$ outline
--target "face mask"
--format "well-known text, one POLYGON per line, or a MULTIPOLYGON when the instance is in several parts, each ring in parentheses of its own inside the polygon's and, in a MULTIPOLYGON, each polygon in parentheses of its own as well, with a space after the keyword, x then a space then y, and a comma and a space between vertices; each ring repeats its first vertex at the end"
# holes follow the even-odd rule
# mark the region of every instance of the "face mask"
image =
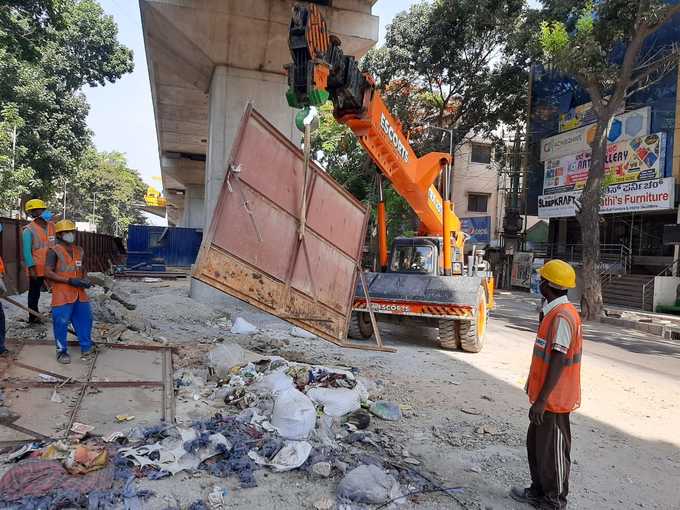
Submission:
POLYGON ((53 218, 53 214, 51 211, 47 210, 46 210, 41 214, 41 218, 45 220, 45 221, 49 221, 53 218))
POLYGON ((62 240, 65 242, 69 244, 72 244, 75 240, 75 233, 71 232, 69 232, 64 234, 63 233, 62 240))

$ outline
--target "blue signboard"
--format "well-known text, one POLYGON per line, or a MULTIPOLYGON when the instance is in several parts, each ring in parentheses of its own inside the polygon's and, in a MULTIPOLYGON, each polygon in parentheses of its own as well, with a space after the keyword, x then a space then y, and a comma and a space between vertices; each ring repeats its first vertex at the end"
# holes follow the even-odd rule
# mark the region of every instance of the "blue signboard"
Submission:
POLYGON ((462 230, 471 236, 467 241, 468 244, 488 245, 490 242, 490 238, 491 216, 482 216, 478 217, 460 218, 462 225, 462 230))

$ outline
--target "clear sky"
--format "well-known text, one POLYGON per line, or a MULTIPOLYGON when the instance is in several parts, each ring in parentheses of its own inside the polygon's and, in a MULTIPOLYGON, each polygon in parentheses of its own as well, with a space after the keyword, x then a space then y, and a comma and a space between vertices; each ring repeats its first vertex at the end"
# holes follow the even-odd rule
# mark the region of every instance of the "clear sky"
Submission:
MULTIPOLYGON (((89 88, 84 91, 88 98, 90 105, 88 124, 94 135, 95 146, 100 150, 117 150, 126 154, 131 167, 137 169, 147 183, 158 187, 160 183, 153 180, 153 176, 160 176, 160 171, 154 117, 138 4, 137 0, 98 0, 106 12, 114 16, 119 28, 119 40, 134 51, 135 67, 134 71, 113 84, 102 87, 89 88)), ((378 0, 372 12, 380 18, 380 39, 384 39, 385 27, 395 14, 408 8, 415 0, 378 0)))

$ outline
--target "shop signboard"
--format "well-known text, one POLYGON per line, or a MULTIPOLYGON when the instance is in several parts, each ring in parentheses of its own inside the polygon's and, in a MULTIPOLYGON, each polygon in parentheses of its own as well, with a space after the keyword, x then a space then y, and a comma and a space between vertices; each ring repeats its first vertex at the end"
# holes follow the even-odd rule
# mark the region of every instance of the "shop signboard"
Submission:
POLYGON ((460 218, 462 225, 462 230, 470 236, 466 242, 469 245, 475 244, 478 245, 488 245, 490 242, 490 238, 491 216, 482 216, 480 217, 476 217, 460 218))
MULTIPOLYGON (((657 179, 663 177, 665 162, 666 144, 664 132, 638 137, 634 139, 608 144, 605 159, 605 172, 608 184, 615 184, 642 180, 657 179)), ((591 162, 591 153, 586 151, 555 159, 547 160, 545 164, 543 194, 548 194, 579 190, 585 186, 591 162)))
MULTIPOLYGON (((540 160, 557 159, 571 154, 575 154, 586 151, 590 151, 590 145, 594 138, 596 130, 596 125, 593 124, 545 138, 541 142, 540 160)), ((651 115, 651 107, 646 107, 624 113, 614 118, 608 136, 608 143, 615 143, 649 134, 651 115)))
MULTIPOLYGON (((559 121, 559 131, 560 133, 578 128, 584 126, 595 123, 597 119, 596 118, 595 113, 592 107, 592 102, 588 102, 588 103, 571 108, 568 112, 560 114, 559 121)), ((624 112, 623 106, 616 114, 618 115, 624 112)))
MULTIPOLYGON (((600 207, 600 213, 605 214, 674 209, 675 178, 671 177, 609 185, 601 198, 600 207)), ((573 217, 580 208, 580 200, 581 190, 570 192, 542 195, 538 199, 538 217, 543 218, 573 217)))

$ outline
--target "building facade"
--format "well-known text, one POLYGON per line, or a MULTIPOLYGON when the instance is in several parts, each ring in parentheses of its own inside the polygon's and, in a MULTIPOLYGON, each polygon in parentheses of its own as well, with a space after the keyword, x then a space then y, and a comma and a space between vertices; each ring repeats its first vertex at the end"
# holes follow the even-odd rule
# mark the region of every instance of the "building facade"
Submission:
POLYGON ((497 171, 494 165, 493 156, 493 147, 490 141, 478 138, 474 138, 457 149, 454 156, 453 179, 453 197, 455 212, 463 224, 463 229, 471 236, 467 243, 470 248, 474 245, 481 247, 497 245, 499 237, 499 228, 502 224, 503 206, 502 198, 498 192, 497 171))
MULTIPOLYGON (((680 171, 680 98, 677 93, 680 77, 676 69, 658 82, 630 97, 612 123, 608 136, 608 145, 605 166, 606 183, 601 202, 601 250, 610 263, 620 265, 621 270, 642 274, 655 274, 674 260, 674 248, 663 244, 663 229, 665 224, 676 223, 678 215, 676 190, 680 171)), ((573 81, 535 67, 532 73, 528 186, 528 213, 549 221, 549 239, 551 254, 578 263, 581 250, 581 232, 576 217, 581 191, 588 177, 595 118, 588 97, 573 81)), ((664 44, 680 40, 680 24, 677 19, 656 34, 655 44, 664 44)))

